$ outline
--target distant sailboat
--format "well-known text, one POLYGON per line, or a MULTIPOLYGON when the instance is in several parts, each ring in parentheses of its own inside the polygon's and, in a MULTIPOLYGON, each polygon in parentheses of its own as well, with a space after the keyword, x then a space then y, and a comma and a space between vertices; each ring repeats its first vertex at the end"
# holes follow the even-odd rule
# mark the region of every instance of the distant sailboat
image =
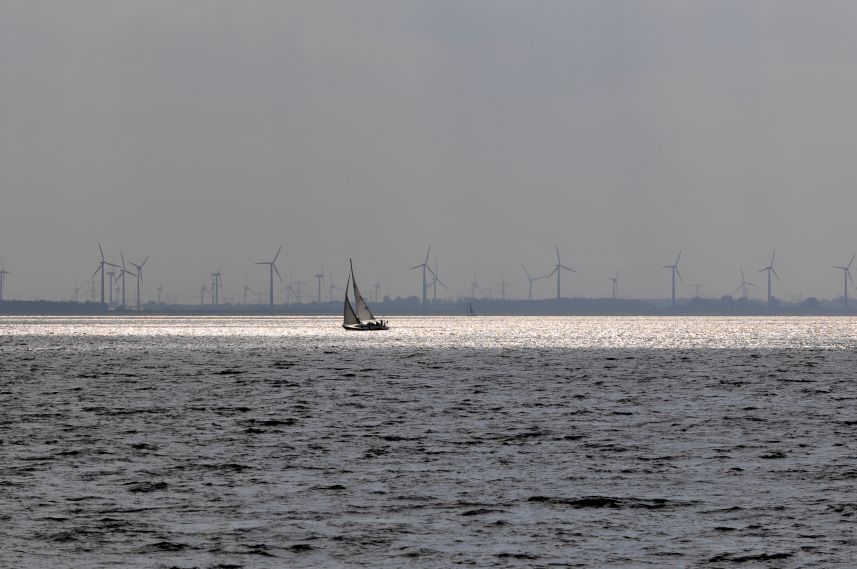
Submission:
POLYGON ((386 321, 376 319, 360 293, 354 277, 353 264, 350 259, 350 271, 345 290, 343 328, 350 331, 388 330, 386 321), (348 294, 349 282, 352 286, 355 299, 356 311, 351 305, 348 294))

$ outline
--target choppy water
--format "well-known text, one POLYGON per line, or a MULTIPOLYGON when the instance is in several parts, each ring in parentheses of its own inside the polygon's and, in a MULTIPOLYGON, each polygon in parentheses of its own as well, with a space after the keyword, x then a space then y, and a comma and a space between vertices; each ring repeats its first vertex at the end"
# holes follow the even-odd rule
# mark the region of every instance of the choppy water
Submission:
POLYGON ((857 558, 857 320, 826 318, 451 318, 395 319, 389 332, 347 333, 329 318, 0 318, 0 567, 444 567, 448 566, 717 567, 853 567, 857 558))

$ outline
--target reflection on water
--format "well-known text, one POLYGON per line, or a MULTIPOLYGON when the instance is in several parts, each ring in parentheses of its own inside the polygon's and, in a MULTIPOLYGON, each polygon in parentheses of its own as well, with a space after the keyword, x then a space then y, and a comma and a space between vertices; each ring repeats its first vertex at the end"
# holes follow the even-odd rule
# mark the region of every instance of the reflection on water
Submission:
POLYGON ((275 345, 281 342, 294 346, 336 345, 357 347, 518 348, 669 348, 683 349, 704 348, 821 348, 852 348, 857 346, 857 320, 847 317, 480 317, 392 317, 389 332, 344 332, 337 317, 204 317, 0 317, 0 336, 26 337, 31 338, 64 336, 83 340, 90 338, 120 340, 124 337, 168 338, 177 345, 184 346, 214 338, 224 341, 237 341, 249 344, 275 345))

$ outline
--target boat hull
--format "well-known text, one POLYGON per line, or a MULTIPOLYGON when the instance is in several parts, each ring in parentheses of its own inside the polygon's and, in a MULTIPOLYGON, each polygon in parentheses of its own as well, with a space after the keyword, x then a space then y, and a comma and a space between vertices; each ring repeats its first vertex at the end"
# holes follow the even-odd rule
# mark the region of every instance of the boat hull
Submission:
POLYGON ((348 331, 371 331, 388 330, 387 325, 378 323, 361 323, 359 324, 347 325, 343 324, 343 328, 348 331))

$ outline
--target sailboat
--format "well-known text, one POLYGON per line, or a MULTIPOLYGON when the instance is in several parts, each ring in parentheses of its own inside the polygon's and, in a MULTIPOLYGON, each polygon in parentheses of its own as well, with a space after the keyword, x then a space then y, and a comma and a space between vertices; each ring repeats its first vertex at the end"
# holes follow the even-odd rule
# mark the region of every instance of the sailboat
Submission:
POLYGON ((360 293, 354 277, 353 264, 350 258, 350 271, 345 290, 343 328, 350 331, 388 330, 387 323, 383 320, 378 320, 374 316, 360 293), (349 284, 352 286, 355 299, 356 312, 350 303, 348 294, 349 284))

